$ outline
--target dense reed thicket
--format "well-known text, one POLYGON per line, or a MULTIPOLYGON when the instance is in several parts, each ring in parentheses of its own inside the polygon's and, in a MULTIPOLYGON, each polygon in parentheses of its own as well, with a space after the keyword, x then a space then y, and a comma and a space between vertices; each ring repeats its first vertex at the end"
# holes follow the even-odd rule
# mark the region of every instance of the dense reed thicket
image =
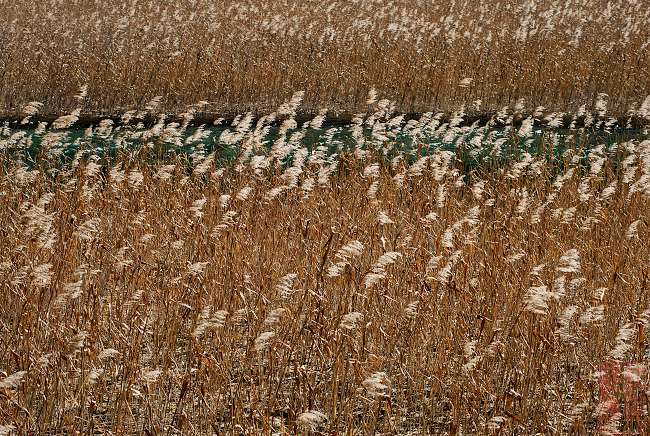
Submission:
POLYGON ((106 115, 141 108, 155 96, 162 95, 163 110, 170 113, 184 113, 188 105, 205 100, 205 111, 222 114, 252 111, 268 114, 297 89, 306 91, 304 110, 315 114, 322 107, 341 112, 366 111, 365 98, 371 86, 395 102, 399 112, 451 111, 465 103, 482 100, 481 111, 491 114, 523 98, 531 112, 540 105, 554 111, 577 111, 581 104, 594 104, 598 93, 609 94, 611 111, 620 116, 650 93, 650 10, 646 1, 543 0, 539 1, 503 0, 482 4, 469 0, 446 0, 433 2, 364 0, 282 1, 245 0, 236 2, 184 0, 174 2, 45 0, 40 2, 0 0, 0 109, 5 116, 17 115, 29 101, 41 101, 43 113, 60 115, 78 106, 72 95, 85 83, 89 92, 81 112, 106 115))
MULTIPOLYGON (((504 113, 505 129, 463 124, 460 114, 447 123, 431 113, 408 123, 388 111, 389 101, 375 103, 376 112, 358 117, 350 128, 353 144, 338 143, 335 129, 322 131, 322 141, 305 148, 300 140, 323 123, 321 116, 300 127, 293 121, 300 95, 281 109, 286 115, 272 141, 269 137, 271 118, 241 117, 215 140, 207 142, 204 128, 188 131, 188 126, 161 121, 149 129, 137 124, 105 122, 76 138, 66 129, 0 130, 0 373, 0 432, 141 432, 145 434, 293 434, 297 432, 370 434, 491 433, 497 434, 646 432, 647 425, 650 234, 650 143, 645 135, 603 142, 587 130, 537 131, 530 117, 513 128, 511 111, 504 113), (234 160, 222 162, 227 150, 234 151, 234 160), (404 135, 412 141, 410 149, 401 146, 404 135)), ((594 123, 604 123, 606 113, 586 113, 594 123)))

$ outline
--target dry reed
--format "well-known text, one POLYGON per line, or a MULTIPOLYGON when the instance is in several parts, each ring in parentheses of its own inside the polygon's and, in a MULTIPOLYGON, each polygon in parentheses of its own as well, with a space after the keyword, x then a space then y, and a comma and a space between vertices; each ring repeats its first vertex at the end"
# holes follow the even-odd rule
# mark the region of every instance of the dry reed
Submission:
POLYGON ((61 162, 62 143, 72 143, 65 130, 0 131, 0 275, 0 423, 4 432, 122 432, 203 434, 384 433, 591 433, 595 431, 643 431, 648 423, 647 410, 650 244, 650 142, 642 137, 606 144, 592 143, 585 131, 573 130, 563 143, 554 131, 543 133, 538 153, 530 154, 516 147, 539 136, 527 121, 517 128, 508 123, 501 137, 487 126, 462 127, 459 119, 443 124, 431 114, 408 124, 379 110, 355 120, 353 146, 344 148, 329 136, 327 147, 303 148, 293 119, 284 120, 279 137, 267 143, 269 117, 254 124, 246 115, 220 139, 236 148, 236 160, 222 165, 218 151, 210 152, 197 132, 189 138, 194 152, 158 160, 161 146, 183 143, 183 126, 162 121, 149 129, 107 122, 76 139, 77 153, 61 162), (142 146, 122 147, 114 158, 96 150, 108 137, 123 146, 144 139, 142 146), (456 144, 452 152, 439 148, 423 153, 425 135, 456 144), (394 153, 397 132, 415 139, 413 152, 394 153), (37 138, 42 142, 35 163, 24 162, 25 152, 37 138), (467 170, 467 159, 479 164, 467 170))
POLYGON ((54 0, 36 2, 0 0, 0 107, 4 116, 17 115, 29 101, 43 102, 42 114, 62 115, 77 107, 77 101, 71 97, 81 85, 89 85, 82 111, 87 114, 116 114, 130 109, 141 110, 154 96, 163 96, 163 111, 179 114, 196 101, 206 101, 203 110, 214 113, 271 112, 296 89, 306 90, 305 111, 316 114, 321 107, 348 114, 366 110, 366 95, 372 87, 395 102, 400 112, 450 111, 465 103, 482 100, 481 111, 491 114, 523 98, 531 110, 540 105, 554 111, 577 111, 582 103, 593 104, 599 92, 610 95, 610 111, 620 116, 650 93, 649 8, 644 0, 593 1, 589 0, 551 1, 500 0, 479 6, 474 0, 422 2, 412 0, 386 1, 273 1, 250 0, 231 3, 202 0, 185 0, 168 3, 137 0, 131 2, 54 0))

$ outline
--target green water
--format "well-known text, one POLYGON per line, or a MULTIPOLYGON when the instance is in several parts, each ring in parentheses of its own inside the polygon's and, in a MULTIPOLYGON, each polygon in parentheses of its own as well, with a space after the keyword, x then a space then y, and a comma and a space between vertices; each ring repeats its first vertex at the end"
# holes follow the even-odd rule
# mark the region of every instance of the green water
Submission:
MULTIPOLYGON (((521 139, 510 129, 502 128, 457 129, 451 135, 448 131, 441 134, 420 130, 415 133, 398 128, 385 134, 387 138, 376 139, 370 129, 362 130, 364 144, 360 146, 354 138, 349 125, 317 129, 290 129, 283 135, 286 142, 299 132, 301 138, 293 145, 306 148, 311 153, 317 150, 329 155, 351 152, 359 148, 383 155, 388 162, 398 156, 407 162, 414 162, 418 157, 427 155, 439 150, 452 151, 467 171, 486 164, 497 164, 501 161, 519 158, 524 152, 536 156, 542 155, 549 160, 559 160, 564 152, 569 148, 585 151, 585 160, 589 149, 603 144, 610 150, 616 145, 632 140, 640 141, 649 138, 646 131, 627 129, 620 129, 609 131, 580 131, 564 129, 535 129, 529 138, 521 139)), ((87 135, 84 129, 70 129, 58 132, 64 136, 44 149, 43 142, 47 132, 38 134, 32 129, 23 130, 25 138, 29 138, 28 146, 5 147, 1 152, 15 159, 23 159, 29 166, 36 165, 43 160, 54 161, 64 164, 80 152, 86 156, 93 154, 110 161, 119 156, 134 155, 142 151, 144 143, 152 144, 145 158, 155 160, 165 160, 180 156, 191 158, 193 153, 208 154, 214 152, 217 164, 226 165, 240 154, 240 143, 230 144, 222 141, 225 130, 233 132, 233 128, 209 126, 203 129, 203 136, 190 140, 199 131, 197 127, 188 127, 172 142, 159 135, 144 140, 139 136, 144 130, 116 129, 104 136, 96 133, 87 135)), ((279 127, 269 126, 259 148, 255 153, 260 154, 269 149, 280 139, 279 127)), ((11 135, 21 131, 12 129, 11 135)), ((290 154, 286 159, 288 164, 291 159, 290 154)))

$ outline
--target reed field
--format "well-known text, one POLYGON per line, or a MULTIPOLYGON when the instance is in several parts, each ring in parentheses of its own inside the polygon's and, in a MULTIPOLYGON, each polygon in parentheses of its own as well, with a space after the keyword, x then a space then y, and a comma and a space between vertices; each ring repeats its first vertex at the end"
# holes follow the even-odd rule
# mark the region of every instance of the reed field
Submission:
POLYGON ((465 0, 417 1, 162 1, 0 0, 0 435, 294 435, 533 435, 650 435, 650 9, 646 1, 496 1, 488 6, 465 0))
POLYGON ((626 135, 608 126, 604 102, 580 115, 584 127, 563 126, 555 114, 526 117, 512 108, 484 125, 464 125, 462 110, 445 123, 441 112, 410 121, 390 111, 391 102, 370 96, 371 111, 358 115, 350 126, 326 127, 322 114, 300 126, 294 121, 303 93, 298 93, 274 113, 256 120, 245 114, 210 137, 211 127, 164 121, 147 126, 130 116, 75 132, 68 116, 32 129, 4 127, 0 132, 0 275, 0 421, 3 434, 299 434, 620 434, 641 434, 648 431, 648 360, 650 236, 650 141, 645 130, 626 135))
POLYGON ((88 98, 81 112, 103 116, 141 109, 152 98, 162 94, 165 113, 183 113, 188 105, 206 101, 205 112, 234 114, 252 111, 260 115, 269 114, 298 90, 306 91, 303 109, 315 115, 322 108, 350 114, 365 110, 366 95, 372 87, 396 103, 399 112, 454 111, 462 104, 481 99, 481 111, 491 114, 524 98, 531 112, 539 105, 554 111, 575 112, 583 104, 593 105, 599 92, 610 95, 610 111, 621 116, 650 92, 650 10, 647 0, 499 0, 481 4, 471 0, 444 0, 435 2, 362 0, 277 1, 247 0, 233 2, 206 0, 153 1, 57 0, 0 0, 0 107, 5 116, 18 114, 24 105, 34 100, 44 103, 43 113, 60 115, 77 107, 73 95, 84 83, 88 85, 88 98))

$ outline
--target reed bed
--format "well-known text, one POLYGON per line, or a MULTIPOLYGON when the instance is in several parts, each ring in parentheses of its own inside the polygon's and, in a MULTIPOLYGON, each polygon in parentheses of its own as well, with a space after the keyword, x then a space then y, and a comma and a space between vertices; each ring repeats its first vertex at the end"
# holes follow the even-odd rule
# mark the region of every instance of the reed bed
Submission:
MULTIPOLYGON (((107 121, 76 138, 67 130, 40 126, 35 130, 0 129, 0 433, 281 434, 546 434, 638 434, 648 431, 648 330, 650 326, 650 142, 645 134, 604 143, 587 128, 537 131, 535 118, 526 118, 514 128, 515 108, 505 112, 498 135, 492 124, 463 126, 461 111, 449 123, 430 113, 408 123, 384 100, 369 103, 373 111, 359 115, 349 127, 355 142, 344 146, 330 129, 321 131, 323 142, 305 148, 300 141, 310 130, 322 128, 323 116, 299 127, 294 119, 301 95, 261 120, 243 114, 212 143, 206 142, 203 127, 189 133, 188 124, 160 121, 148 129, 130 118, 120 125, 107 121), (413 140, 408 150, 397 140, 402 134, 413 140), (269 141, 270 124, 279 124, 279 133, 269 141), (222 160, 227 148, 236 152, 233 160, 222 160)), ((591 125, 606 124, 607 114, 590 109, 591 125)))
POLYGON ((394 101, 399 112, 453 111, 462 104, 482 100, 481 111, 491 115, 523 98, 531 112, 539 105, 554 111, 576 112, 581 104, 594 104, 600 92, 610 96, 610 110, 618 116, 639 105, 650 92, 649 9, 646 0, 593 1, 589 0, 552 1, 499 0, 482 6, 471 0, 446 0, 434 2, 365 0, 361 1, 240 1, 184 0, 172 2, 47 0, 36 2, 0 0, 0 107, 4 117, 18 116, 28 101, 43 102, 42 114, 62 115, 78 106, 72 96, 82 85, 89 85, 82 113, 106 115, 141 109, 155 96, 163 96, 163 111, 176 114, 184 112, 190 104, 205 100, 204 111, 217 114, 233 114, 254 110, 259 116, 272 111, 298 88, 308 93, 302 109, 314 115, 324 106, 333 112, 350 113, 367 110, 364 100, 372 87, 394 101))

